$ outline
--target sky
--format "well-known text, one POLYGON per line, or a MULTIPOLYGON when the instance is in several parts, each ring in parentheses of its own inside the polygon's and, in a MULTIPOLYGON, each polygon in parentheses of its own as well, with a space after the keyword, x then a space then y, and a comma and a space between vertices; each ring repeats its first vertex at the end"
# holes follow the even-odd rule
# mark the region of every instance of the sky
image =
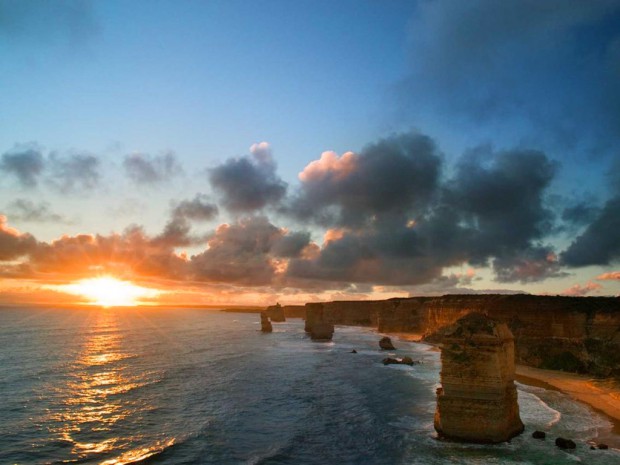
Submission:
POLYGON ((80 280, 108 276, 158 291, 151 301, 170 304, 264 304, 458 293, 519 292, 583 296, 620 295, 620 0, 533 0, 283 1, 80 1, 0 0, 0 303, 72 302, 79 298, 65 291, 80 280))

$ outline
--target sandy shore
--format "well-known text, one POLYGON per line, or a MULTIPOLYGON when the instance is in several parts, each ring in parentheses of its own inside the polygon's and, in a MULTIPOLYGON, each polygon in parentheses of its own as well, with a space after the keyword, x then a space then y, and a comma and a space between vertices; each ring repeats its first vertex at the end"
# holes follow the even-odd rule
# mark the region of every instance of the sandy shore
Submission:
POLYGON ((561 391, 576 400, 587 404, 610 419, 613 425, 611 431, 601 432, 597 441, 606 443, 615 448, 620 448, 620 385, 610 380, 601 380, 581 375, 556 371, 539 369, 521 365, 517 365, 516 372, 516 380, 522 383, 561 391))

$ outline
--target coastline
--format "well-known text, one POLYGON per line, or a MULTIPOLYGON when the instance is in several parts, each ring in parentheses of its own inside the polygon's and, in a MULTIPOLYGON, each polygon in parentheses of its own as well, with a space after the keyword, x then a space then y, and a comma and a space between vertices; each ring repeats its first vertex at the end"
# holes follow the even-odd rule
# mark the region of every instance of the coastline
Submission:
POLYGON ((612 380, 597 379, 582 375, 551 370, 540 369, 522 365, 516 365, 516 380, 521 383, 560 391, 575 400, 587 405, 610 420, 612 427, 609 431, 601 431, 596 439, 597 442, 605 443, 612 447, 620 449, 620 386, 612 380))
MULTIPOLYGON (((596 443, 603 443, 620 450, 620 383, 607 379, 597 379, 583 375, 551 370, 540 369, 522 365, 516 365, 516 381, 529 385, 562 392, 576 401, 586 404, 600 414, 604 415, 612 424, 611 430, 600 431, 598 436, 594 438, 596 443)), ((389 333, 392 337, 409 342, 420 342, 433 346, 436 350, 440 350, 436 345, 424 342, 422 334, 408 333, 389 333)))

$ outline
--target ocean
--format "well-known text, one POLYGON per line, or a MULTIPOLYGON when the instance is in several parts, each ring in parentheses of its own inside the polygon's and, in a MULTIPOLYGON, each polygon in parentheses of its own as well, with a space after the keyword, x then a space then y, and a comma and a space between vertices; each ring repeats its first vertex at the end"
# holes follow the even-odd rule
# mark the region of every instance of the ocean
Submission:
POLYGON ((381 362, 386 355, 377 348, 380 335, 370 329, 337 326, 333 342, 316 344, 305 335, 300 318, 274 324, 274 333, 261 334, 258 314, 240 314, 192 309, 6 309, 0 309, 0 465, 9 464, 318 464, 574 464, 620 464, 620 450, 590 450, 587 440, 611 429, 610 421, 582 404, 576 403, 562 393, 519 384, 519 404, 526 432, 509 443, 497 445, 472 445, 437 440, 432 424, 440 369, 439 353, 426 345, 395 340, 398 356, 408 355, 422 363, 412 366, 384 366, 381 362), (576 440, 578 449, 570 453, 558 449, 552 441, 559 435, 576 440), (539 428, 549 434, 545 441, 531 439, 531 433, 539 428))

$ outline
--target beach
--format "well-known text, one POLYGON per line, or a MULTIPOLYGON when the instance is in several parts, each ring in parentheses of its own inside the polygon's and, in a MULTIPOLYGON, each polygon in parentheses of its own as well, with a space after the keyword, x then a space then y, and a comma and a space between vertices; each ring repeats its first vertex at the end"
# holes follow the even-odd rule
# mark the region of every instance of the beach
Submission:
POLYGON ((575 400, 587 404, 597 411, 605 415, 611 420, 613 427, 611 431, 601 432, 598 440, 616 448, 620 448, 620 384, 609 379, 596 379, 585 375, 535 368, 522 365, 516 365, 516 380, 522 383, 550 389, 556 389, 568 395, 575 400))

